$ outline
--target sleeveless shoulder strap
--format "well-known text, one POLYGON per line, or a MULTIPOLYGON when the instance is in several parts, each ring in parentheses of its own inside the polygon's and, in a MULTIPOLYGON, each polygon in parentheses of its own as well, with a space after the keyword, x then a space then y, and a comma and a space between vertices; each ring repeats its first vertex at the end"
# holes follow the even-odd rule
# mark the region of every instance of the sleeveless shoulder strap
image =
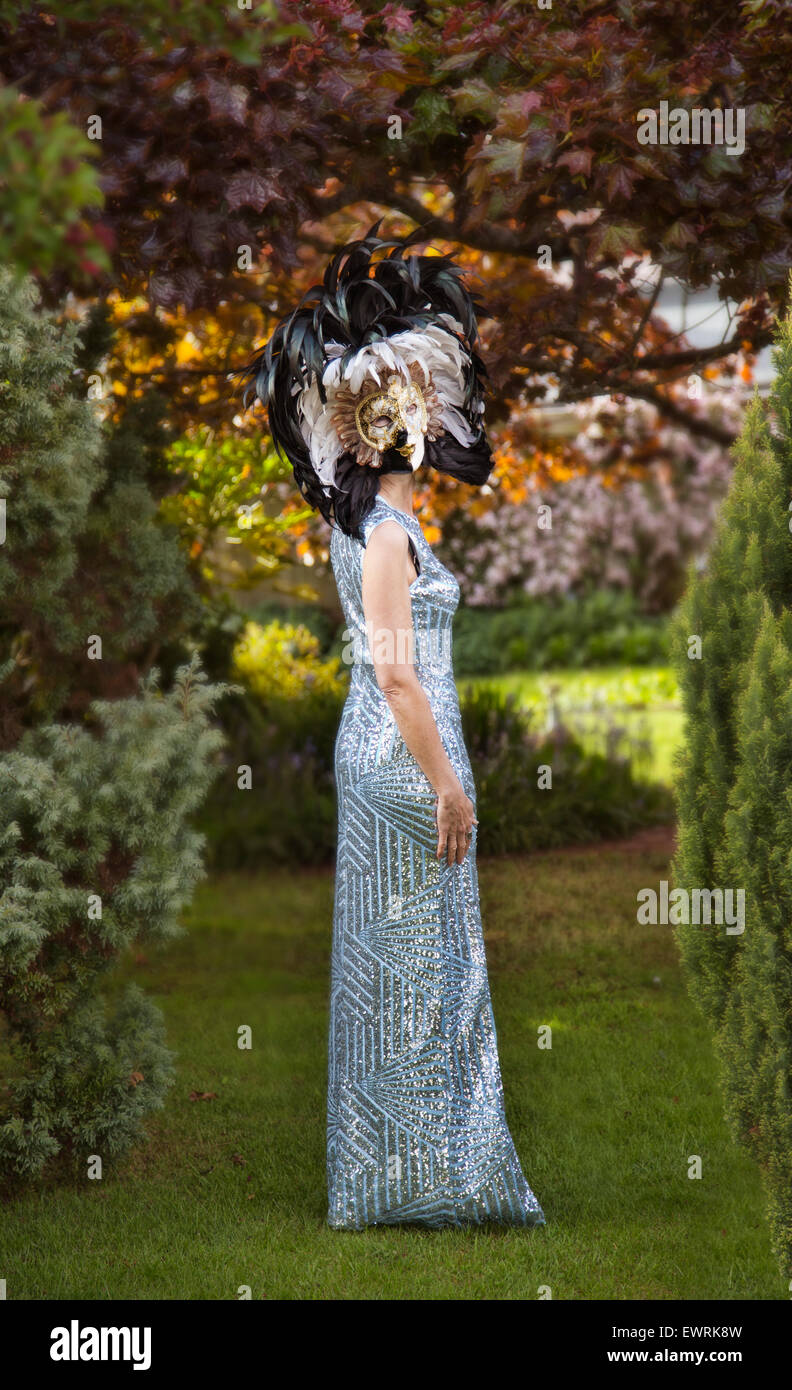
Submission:
POLYGON ((417 550, 406 515, 397 509, 375 504, 374 507, 361 522, 361 529, 364 547, 368 542, 369 538, 374 529, 384 521, 395 520, 407 532, 409 549, 411 554, 417 575, 421 574, 421 566, 417 550))

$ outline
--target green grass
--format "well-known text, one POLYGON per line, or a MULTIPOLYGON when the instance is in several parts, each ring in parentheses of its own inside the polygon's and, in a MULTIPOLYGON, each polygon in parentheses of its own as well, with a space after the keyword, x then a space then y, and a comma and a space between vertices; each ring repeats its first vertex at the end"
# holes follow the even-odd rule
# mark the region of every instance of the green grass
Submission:
POLYGON ((535 727, 542 728, 553 718, 553 710, 578 735, 585 746, 593 751, 606 751, 609 745, 609 728, 617 726, 625 730, 626 741, 612 746, 628 754, 636 776, 671 785, 674 753, 682 742, 684 725, 676 675, 670 667, 613 666, 581 670, 561 669, 549 672, 517 672, 502 676, 459 679, 460 691, 469 686, 492 684, 505 691, 517 693, 519 704, 530 710, 535 727))
POLYGON ((99 1181, 49 1182, 11 1201, 3 1212, 0 1265, 10 1299, 235 1299, 240 1285, 250 1285, 254 1299, 536 1299, 539 1286, 550 1285, 554 1299, 778 1299, 789 1295, 770 1251, 758 1171, 725 1129, 708 1038, 684 991, 669 928, 635 925, 636 890, 666 877, 668 854, 649 847, 623 847, 479 861, 486 943, 509 1123, 523 1167, 547 1214, 547 1228, 426 1231, 404 1227, 339 1233, 326 1226, 324 1151, 328 962, 333 885, 331 873, 297 871, 219 879, 203 886, 189 915, 189 932, 164 953, 127 970, 161 1001, 178 1058, 178 1079, 165 1110, 150 1122, 151 1141, 99 1181), (237 1049, 237 1029, 246 1023, 254 1030, 252 1051, 237 1049), (537 1048, 537 1028, 552 1024, 553 1050, 537 1048), (702 1180, 687 1178, 689 1154, 703 1158, 702 1180), (190 1092, 216 1093, 216 1099, 190 1101, 190 1092))

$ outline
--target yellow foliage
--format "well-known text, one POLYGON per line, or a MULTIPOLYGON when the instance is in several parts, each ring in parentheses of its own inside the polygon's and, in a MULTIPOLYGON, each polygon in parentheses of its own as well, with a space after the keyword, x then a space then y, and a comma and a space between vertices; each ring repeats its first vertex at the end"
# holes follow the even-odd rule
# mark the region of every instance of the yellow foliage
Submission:
POLYGON ((176 361, 181 364, 191 361, 199 356, 199 352, 197 343, 192 333, 187 332, 177 343, 175 350, 176 361))
POLYGON ((263 699, 299 699, 313 693, 341 693, 344 687, 339 658, 321 659, 318 639, 306 626, 272 621, 265 627, 251 620, 246 626, 234 649, 233 658, 234 669, 252 691, 263 699))

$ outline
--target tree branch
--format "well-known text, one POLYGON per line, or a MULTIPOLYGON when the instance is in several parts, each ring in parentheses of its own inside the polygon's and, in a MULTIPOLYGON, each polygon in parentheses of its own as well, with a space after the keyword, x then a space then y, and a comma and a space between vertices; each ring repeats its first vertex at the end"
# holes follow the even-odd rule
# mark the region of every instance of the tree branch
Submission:
MULTIPOLYGON (((612 388, 612 391, 637 399, 641 399, 654 406, 664 418, 682 427, 695 437, 708 439, 724 448, 729 448, 734 442, 737 436, 727 429, 705 418, 689 414, 670 398, 650 386, 632 382, 627 388, 612 388)), ((604 394, 608 390, 597 392, 584 388, 575 388, 559 393, 558 404, 590 399, 596 394, 604 394)))

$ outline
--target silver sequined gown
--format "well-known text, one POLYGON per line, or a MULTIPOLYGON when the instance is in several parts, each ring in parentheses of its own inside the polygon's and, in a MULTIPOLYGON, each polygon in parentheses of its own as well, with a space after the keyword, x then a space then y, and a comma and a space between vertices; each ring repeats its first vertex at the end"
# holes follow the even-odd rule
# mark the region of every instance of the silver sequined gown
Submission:
MULTIPOLYGON (((335 757, 338 805, 338 839, 331 978, 327 1135, 328 1223, 334 1228, 357 1229, 374 1224, 414 1222, 433 1227, 494 1221, 525 1226, 544 1224, 544 1215, 523 1174, 507 1124, 483 941, 476 867, 476 827, 464 863, 450 866, 438 857, 434 790, 404 742, 375 678, 365 634, 361 584, 364 545, 335 528, 331 540, 331 559, 350 638, 351 682, 337 737, 335 757)), ((458 582, 431 550, 418 521, 380 498, 361 526, 365 541, 380 522, 395 518, 409 533, 418 576, 411 586, 417 674, 427 694, 446 750, 466 792, 475 805, 476 792, 463 734, 451 660, 451 626, 459 598, 458 582)))

